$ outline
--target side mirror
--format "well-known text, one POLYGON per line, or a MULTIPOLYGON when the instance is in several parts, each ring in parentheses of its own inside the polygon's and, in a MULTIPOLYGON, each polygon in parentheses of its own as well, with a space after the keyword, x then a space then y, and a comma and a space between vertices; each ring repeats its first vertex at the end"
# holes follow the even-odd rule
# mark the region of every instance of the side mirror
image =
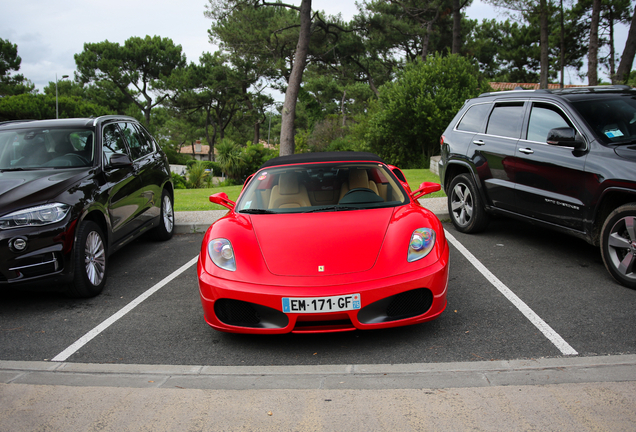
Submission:
POLYGON ((109 163, 107 168, 120 168, 130 166, 133 164, 130 158, 127 154, 115 153, 110 156, 109 163))
POLYGON ((209 201, 213 203, 221 205, 231 210, 233 210, 235 206, 235 202, 231 201, 228 196, 225 192, 220 192, 209 197, 209 201))
POLYGON ((575 128, 569 127, 561 127, 559 128, 554 128, 549 131, 546 141, 548 144, 557 146, 572 147, 576 149, 581 149, 585 147, 585 143, 581 137, 577 133, 575 128))
POLYGON ((410 194, 413 199, 416 200, 422 196, 428 194, 436 192, 441 190, 441 185, 436 183, 430 182, 423 182, 418 189, 410 194))

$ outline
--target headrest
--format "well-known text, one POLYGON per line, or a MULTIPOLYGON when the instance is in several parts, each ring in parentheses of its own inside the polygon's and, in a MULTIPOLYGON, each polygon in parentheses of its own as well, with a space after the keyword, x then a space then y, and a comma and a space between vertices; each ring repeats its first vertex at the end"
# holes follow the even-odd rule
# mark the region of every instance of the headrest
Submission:
POLYGON ((299 186, 297 176, 295 173, 285 173, 280 175, 279 182, 279 193, 282 195, 293 195, 299 193, 299 186))
POLYGON ((369 188, 369 182, 367 173, 365 169, 351 169, 349 173, 349 189, 362 188, 369 188))

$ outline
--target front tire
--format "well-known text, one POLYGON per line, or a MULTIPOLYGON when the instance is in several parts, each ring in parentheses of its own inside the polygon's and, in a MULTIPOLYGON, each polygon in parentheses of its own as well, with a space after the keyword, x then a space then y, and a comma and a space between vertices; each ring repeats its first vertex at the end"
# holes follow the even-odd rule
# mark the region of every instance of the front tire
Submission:
POLYGON ((601 233, 601 253, 605 266, 614 279, 623 285, 636 290, 636 203, 630 203, 617 208, 608 216, 603 225, 601 233))
POLYGON ((165 188, 162 193, 161 204, 160 219, 159 226, 152 230, 152 234, 155 240, 166 241, 173 237, 175 222, 175 218, 172 197, 165 188))
POLYGON ((106 283, 107 253, 105 239, 101 229, 95 222, 89 221, 83 221, 78 230, 73 252, 74 260, 74 270, 73 281, 66 291, 70 296, 78 298, 88 298, 93 297, 101 293, 106 283))
POLYGON ((453 224, 458 231, 465 233, 476 233, 484 230, 489 222, 489 217, 484 208, 479 192, 469 174, 460 174, 452 179, 449 186, 448 199, 448 210, 453 224))

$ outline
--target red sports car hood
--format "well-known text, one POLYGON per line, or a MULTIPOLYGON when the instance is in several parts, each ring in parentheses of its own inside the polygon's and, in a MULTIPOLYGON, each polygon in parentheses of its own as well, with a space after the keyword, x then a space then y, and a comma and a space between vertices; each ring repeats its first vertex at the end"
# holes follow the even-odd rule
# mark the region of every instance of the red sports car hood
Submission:
POLYGON ((251 217, 253 228, 266 264, 273 274, 284 276, 310 276, 333 275, 360 272, 371 269, 377 260, 394 208, 382 208, 381 209, 295 214, 257 215, 251 217))

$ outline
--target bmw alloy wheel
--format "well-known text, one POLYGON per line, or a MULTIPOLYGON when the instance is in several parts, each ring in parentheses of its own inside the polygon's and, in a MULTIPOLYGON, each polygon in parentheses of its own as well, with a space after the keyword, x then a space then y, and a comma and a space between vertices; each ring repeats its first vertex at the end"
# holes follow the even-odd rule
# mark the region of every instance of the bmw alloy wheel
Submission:
POLYGON ((104 280, 106 261, 106 254, 104 244, 99 234, 95 231, 91 231, 87 237, 84 250, 85 260, 85 266, 86 276, 92 285, 97 286, 104 280))
POLYGON ((164 194, 163 199, 162 205, 163 209, 162 213, 163 215, 163 222, 166 232, 171 233, 173 229, 174 225, 174 214, 173 210, 172 203, 168 195, 164 194))

